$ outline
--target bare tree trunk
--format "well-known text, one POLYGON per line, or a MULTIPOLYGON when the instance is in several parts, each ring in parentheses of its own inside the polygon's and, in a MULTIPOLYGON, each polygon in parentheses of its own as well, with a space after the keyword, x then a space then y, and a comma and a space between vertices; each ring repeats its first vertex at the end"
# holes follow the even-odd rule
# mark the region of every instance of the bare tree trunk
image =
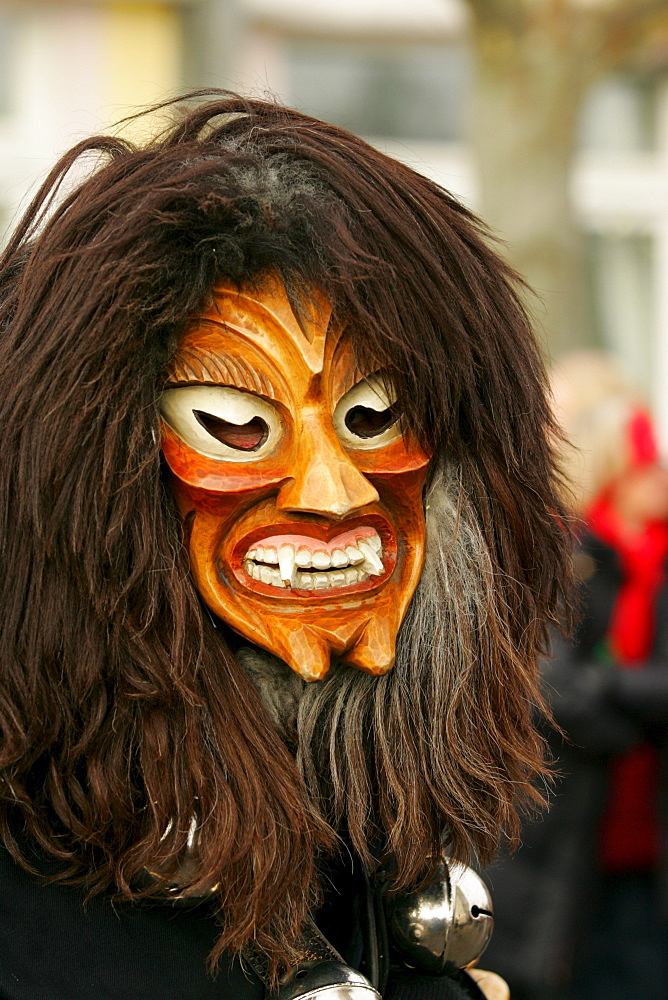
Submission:
POLYGON ((488 16, 493 0, 480 16, 473 15, 472 31, 476 63, 471 138, 476 158, 481 194, 481 214, 507 246, 506 255, 539 296, 527 301, 545 335, 548 350, 554 357, 591 339, 591 325, 588 315, 583 237, 574 219, 569 188, 577 137, 578 113, 589 78, 589 67, 582 50, 588 41, 565 18, 562 6, 558 20, 521 18, 521 24, 509 25, 488 16))

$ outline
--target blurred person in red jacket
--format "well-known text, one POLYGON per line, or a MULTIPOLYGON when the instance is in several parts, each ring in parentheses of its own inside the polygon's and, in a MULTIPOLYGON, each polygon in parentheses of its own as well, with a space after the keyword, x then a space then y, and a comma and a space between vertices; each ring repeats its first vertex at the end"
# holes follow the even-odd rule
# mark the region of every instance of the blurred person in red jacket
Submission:
POLYGON ((565 738, 550 734, 560 776, 550 812, 543 821, 526 826, 519 854, 500 863, 491 874, 498 922, 489 960, 509 981, 515 999, 555 997, 573 1000, 666 1000, 668 996, 668 895, 666 835, 668 732, 668 470, 662 466, 651 416, 614 361, 594 352, 572 355, 553 376, 555 408, 570 444, 563 458, 582 520, 575 560, 580 594, 580 618, 570 640, 554 639, 552 659, 544 668, 545 690, 565 738))

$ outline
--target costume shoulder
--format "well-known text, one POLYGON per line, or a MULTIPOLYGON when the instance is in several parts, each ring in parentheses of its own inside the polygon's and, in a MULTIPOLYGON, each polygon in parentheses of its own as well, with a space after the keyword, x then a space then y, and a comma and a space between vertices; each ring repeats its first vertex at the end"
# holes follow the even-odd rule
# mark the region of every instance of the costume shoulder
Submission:
POLYGON ((209 975, 206 964, 218 932, 213 914, 206 905, 184 910, 171 905, 115 905, 106 897, 98 896, 84 904, 84 892, 78 887, 43 882, 19 867, 6 851, 0 851, 0 996, 5 1000, 124 1000, 131 996, 136 1000, 262 1000, 265 991, 251 971, 244 973, 239 964, 224 956, 215 978, 209 975))

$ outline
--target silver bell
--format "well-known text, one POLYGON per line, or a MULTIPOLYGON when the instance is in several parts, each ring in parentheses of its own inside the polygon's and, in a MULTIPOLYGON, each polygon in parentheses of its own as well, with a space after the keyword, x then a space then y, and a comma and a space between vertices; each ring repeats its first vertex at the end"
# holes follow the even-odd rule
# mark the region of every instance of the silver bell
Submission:
POLYGON ((301 964, 292 970, 275 995, 275 1000, 382 1000, 380 995, 363 975, 342 963, 334 960, 326 960, 301 964))
POLYGON ((469 867, 444 859, 434 880, 422 889, 413 893, 387 895, 385 902, 390 937, 395 948, 406 964, 424 973, 436 975, 450 974, 476 960, 481 956, 491 937, 493 926, 493 913, 490 895, 481 878, 469 867))

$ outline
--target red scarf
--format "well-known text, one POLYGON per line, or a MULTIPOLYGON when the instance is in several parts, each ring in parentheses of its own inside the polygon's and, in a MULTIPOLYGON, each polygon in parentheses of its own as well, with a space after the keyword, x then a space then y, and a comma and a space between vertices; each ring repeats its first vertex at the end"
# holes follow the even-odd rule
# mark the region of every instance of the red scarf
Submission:
MULTIPOLYGON (((610 652, 620 668, 630 670, 642 669, 652 649, 655 629, 655 612, 658 593, 665 579, 665 563, 668 556, 668 523, 650 523, 641 533, 629 537, 624 531, 609 500, 601 498, 592 506, 587 517, 592 533, 616 551, 621 563, 623 581, 613 611, 607 638, 610 652)), ((655 867, 659 856, 660 833, 657 811, 658 761, 655 749, 648 744, 641 744, 616 760, 612 766, 609 798, 601 829, 600 856, 603 868, 613 871, 644 870, 655 867)))

